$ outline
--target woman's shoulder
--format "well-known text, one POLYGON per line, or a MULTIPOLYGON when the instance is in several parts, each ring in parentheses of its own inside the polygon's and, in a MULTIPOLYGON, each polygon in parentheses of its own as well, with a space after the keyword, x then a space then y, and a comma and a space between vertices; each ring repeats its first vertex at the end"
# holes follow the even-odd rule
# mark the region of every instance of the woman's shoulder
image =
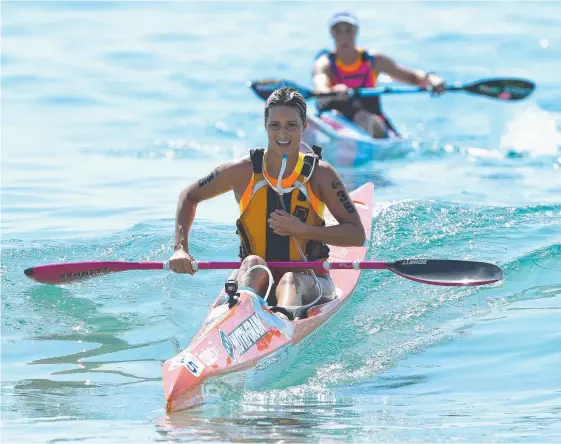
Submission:
POLYGON ((323 201, 322 196, 326 193, 328 189, 333 189, 337 188, 340 178, 334 167, 328 162, 320 159, 310 180, 310 184, 314 193, 323 201))
POLYGON ((337 173, 334 167, 328 162, 324 160, 319 160, 319 161, 316 168, 317 168, 317 178, 322 181, 327 180, 337 175, 337 173))

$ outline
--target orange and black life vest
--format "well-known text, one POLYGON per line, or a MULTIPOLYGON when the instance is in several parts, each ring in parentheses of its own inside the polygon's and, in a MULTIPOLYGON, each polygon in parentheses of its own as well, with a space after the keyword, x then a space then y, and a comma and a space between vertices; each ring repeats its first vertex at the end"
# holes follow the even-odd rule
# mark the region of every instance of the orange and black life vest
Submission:
POLYGON ((282 180, 282 187, 286 189, 295 186, 296 188, 290 192, 281 195, 269 185, 266 178, 272 183, 276 183, 276 179, 269 176, 266 170, 266 154, 264 149, 254 149, 250 151, 250 156, 253 166, 253 173, 251 179, 240 200, 240 216, 236 223, 238 234, 240 238, 240 255, 242 259, 251 254, 257 255, 268 261, 303 261, 299 248, 303 253, 308 261, 327 260, 329 253, 329 247, 325 244, 318 241, 301 239, 290 236, 282 236, 274 233, 266 221, 276 209, 284 209, 280 199, 283 199, 284 207, 293 215, 305 223, 317 226, 325 226, 324 216, 325 206, 313 192, 309 180, 314 168, 315 163, 319 161, 321 148, 314 146, 314 155, 300 153, 296 166, 290 176, 282 180))

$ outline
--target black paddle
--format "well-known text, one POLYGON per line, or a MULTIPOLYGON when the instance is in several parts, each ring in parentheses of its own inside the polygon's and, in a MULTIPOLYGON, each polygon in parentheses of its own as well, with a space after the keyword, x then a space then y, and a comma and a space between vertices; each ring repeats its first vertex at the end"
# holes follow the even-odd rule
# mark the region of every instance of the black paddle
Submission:
MULTIPOLYGON (((505 101, 514 101, 521 100, 529 96, 535 88, 535 84, 529 80, 513 78, 499 78, 497 79, 489 79, 465 84, 459 83, 445 86, 445 91, 464 91, 473 94, 497 99, 505 101)), ((274 80, 260 80, 246 83, 260 97, 265 101, 277 89, 285 86, 293 88, 297 90, 307 99, 315 97, 333 97, 337 93, 325 93, 317 94, 310 90, 292 81, 286 80, 272 79, 274 80)), ((353 89, 353 93, 362 97, 371 97, 386 94, 405 94, 431 91, 427 89, 419 87, 402 87, 394 88, 384 86, 382 87, 353 89)))
POLYGON ((499 281, 503 278, 503 271, 497 266, 493 264, 482 262, 458 260, 411 259, 407 260, 402 260, 391 263, 386 263, 387 269, 401 276, 411 280, 427 284, 447 286, 463 286, 484 285, 499 281))

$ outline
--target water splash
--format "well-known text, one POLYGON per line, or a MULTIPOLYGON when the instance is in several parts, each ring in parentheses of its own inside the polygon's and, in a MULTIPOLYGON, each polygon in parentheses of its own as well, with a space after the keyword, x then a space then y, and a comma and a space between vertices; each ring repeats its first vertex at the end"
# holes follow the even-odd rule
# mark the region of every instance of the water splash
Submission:
POLYGON ((556 156, 561 146, 561 118, 555 114, 544 110, 534 105, 525 109, 506 125, 500 140, 500 150, 509 155, 518 154, 532 157, 551 156, 556 156))

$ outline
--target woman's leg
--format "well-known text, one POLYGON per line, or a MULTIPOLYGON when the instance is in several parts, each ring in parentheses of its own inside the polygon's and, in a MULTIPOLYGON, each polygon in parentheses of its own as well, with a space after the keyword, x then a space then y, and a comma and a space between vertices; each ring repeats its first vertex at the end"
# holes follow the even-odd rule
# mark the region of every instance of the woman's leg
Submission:
POLYGON ((359 126, 364 129, 371 134, 375 138, 387 138, 387 131, 386 124, 382 118, 372 113, 368 112, 364 110, 360 110, 355 114, 354 118, 354 122, 359 126))
MULTIPOLYGON (((239 283, 237 285, 251 288, 262 297, 264 297, 269 284, 269 275, 264 269, 258 268, 253 270, 248 273, 247 270, 254 265, 266 265, 266 262, 261 257, 254 255, 250 255, 243 260, 239 269, 234 271, 230 276, 229 279, 234 279, 239 283)), ((225 294, 225 290, 223 289, 220 294, 225 294)))
POLYGON ((318 275, 319 288, 315 278, 311 272, 289 272, 284 274, 278 283, 276 291, 277 305, 285 307, 298 306, 307 305, 317 299, 321 292, 322 298, 334 298, 335 287, 329 275, 318 275))

